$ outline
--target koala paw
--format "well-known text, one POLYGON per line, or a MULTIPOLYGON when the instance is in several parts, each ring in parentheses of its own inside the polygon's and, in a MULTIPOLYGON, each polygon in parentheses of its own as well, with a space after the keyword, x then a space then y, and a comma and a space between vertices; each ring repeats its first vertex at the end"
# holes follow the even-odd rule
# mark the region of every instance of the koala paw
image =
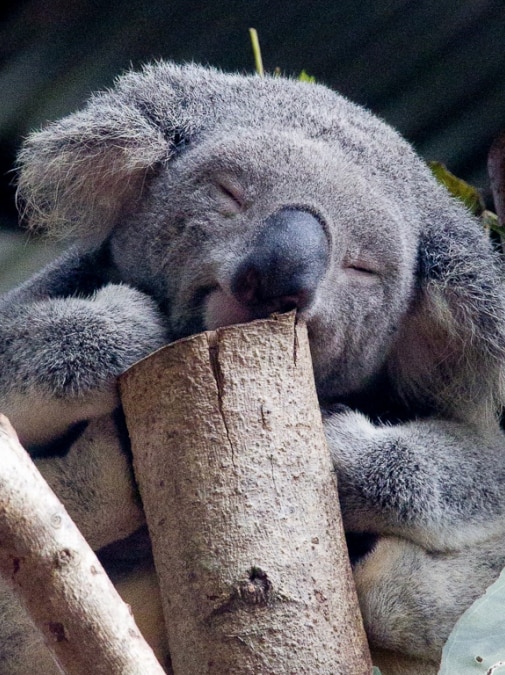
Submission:
POLYGON ((135 362, 165 344, 167 340, 165 322, 154 301, 146 295, 128 286, 111 284, 101 289, 91 299, 57 299, 46 303, 45 313, 46 323, 34 334, 29 346, 35 355, 38 375, 55 396, 65 399, 69 397, 81 398, 89 392, 101 393, 114 391, 116 378, 135 362))
POLYGON ((92 300, 100 314, 104 311, 108 320, 113 322, 113 326, 107 326, 118 339, 114 351, 119 356, 118 365, 120 369, 119 374, 136 361, 146 356, 167 343, 167 322, 152 298, 142 292, 124 284, 109 284, 98 291, 92 300))
POLYGON ((89 298, 53 298, 25 305, 12 317, 7 317, 0 329, 0 342, 5 333, 5 363, 10 364, 4 374, 0 369, 0 404, 15 426, 25 443, 45 443, 62 434, 73 424, 81 420, 94 418, 111 412, 118 406, 117 377, 134 363, 168 342, 166 321, 155 303, 149 296, 126 285, 110 284, 89 298))
POLYGON ((332 409, 331 413, 323 415, 324 428, 333 462, 337 470, 351 467, 360 462, 360 458, 365 450, 376 438, 378 430, 366 416, 342 405, 341 410, 332 409))

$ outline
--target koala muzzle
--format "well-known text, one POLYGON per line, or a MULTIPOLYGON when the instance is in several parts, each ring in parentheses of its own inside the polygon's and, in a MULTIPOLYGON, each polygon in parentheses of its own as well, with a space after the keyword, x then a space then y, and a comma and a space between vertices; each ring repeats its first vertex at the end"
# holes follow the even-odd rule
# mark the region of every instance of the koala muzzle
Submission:
POLYGON ((329 261, 329 243, 321 222, 313 215, 307 211, 294 208, 283 208, 266 219, 259 233, 253 241, 251 249, 240 263, 231 281, 231 290, 234 296, 242 305, 252 308, 257 308, 266 313, 306 308, 312 301, 319 283, 325 272, 329 261))

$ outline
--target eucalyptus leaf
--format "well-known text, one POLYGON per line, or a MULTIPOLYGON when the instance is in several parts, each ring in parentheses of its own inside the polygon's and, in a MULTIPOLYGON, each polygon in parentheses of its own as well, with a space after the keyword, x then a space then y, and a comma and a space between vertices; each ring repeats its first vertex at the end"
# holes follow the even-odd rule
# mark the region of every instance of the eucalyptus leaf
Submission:
POLYGON ((496 232, 501 236, 505 236, 505 227, 501 226, 498 219, 497 215, 489 210, 484 210, 480 216, 481 223, 486 230, 496 232))
POLYGON ((446 168, 444 164, 434 161, 428 163, 431 170, 435 176, 448 190, 452 195, 461 200, 474 215, 479 215, 485 208, 484 202, 478 189, 472 186, 463 180, 457 177, 446 168))
POLYGON ((316 78, 314 76, 310 75, 303 69, 300 73, 298 79, 305 82, 314 83, 316 82, 316 78))
POLYGON ((505 571, 503 571, 497 581, 488 588, 485 594, 475 601, 471 607, 463 614, 456 624, 444 647, 439 675, 505 675, 505 571))

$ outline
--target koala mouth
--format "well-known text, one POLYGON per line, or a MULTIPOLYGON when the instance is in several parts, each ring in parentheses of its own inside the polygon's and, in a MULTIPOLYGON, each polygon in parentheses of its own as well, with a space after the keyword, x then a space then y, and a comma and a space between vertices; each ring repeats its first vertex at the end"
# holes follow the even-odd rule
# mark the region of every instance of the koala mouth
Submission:
POLYGON ((227 293, 220 288, 216 288, 209 293, 204 304, 204 325, 207 330, 213 330, 220 327, 249 322, 255 319, 265 318, 275 310, 274 308, 270 312, 268 307, 261 308, 251 307, 246 306, 238 301, 233 295, 227 293))
POLYGON ((245 305, 231 294, 218 287, 209 292, 204 302, 203 320, 206 330, 213 330, 220 327, 249 322, 256 319, 266 318, 276 312, 285 312, 299 308, 298 298, 286 296, 279 298, 272 298, 262 303, 245 305))

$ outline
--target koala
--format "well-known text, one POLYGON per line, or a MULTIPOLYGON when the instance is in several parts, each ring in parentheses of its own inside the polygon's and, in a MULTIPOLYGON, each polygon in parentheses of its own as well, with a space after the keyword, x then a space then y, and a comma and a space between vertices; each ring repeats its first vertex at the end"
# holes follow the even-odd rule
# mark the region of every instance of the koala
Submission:
MULTIPOLYGON (((505 563, 505 441, 498 422, 504 398, 505 310, 501 264, 480 224, 439 185, 408 143, 377 117, 323 86, 284 78, 228 74, 209 68, 160 62, 121 76, 113 88, 93 96, 85 108, 28 137, 19 157, 19 203, 30 228, 69 238, 69 249, 61 257, 0 300, 0 410, 8 415, 39 467, 127 597, 161 660, 167 654, 140 504, 130 467, 128 441, 119 405, 116 378, 134 362, 170 341, 202 331, 295 309, 307 321, 316 385, 332 460, 338 479, 339 497, 363 619, 375 662, 385 675, 435 675, 443 644, 460 614, 495 580, 505 563)), ((15 675, 34 670, 49 675, 58 671, 7 588, 0 597, 0 672, 15 675)))

